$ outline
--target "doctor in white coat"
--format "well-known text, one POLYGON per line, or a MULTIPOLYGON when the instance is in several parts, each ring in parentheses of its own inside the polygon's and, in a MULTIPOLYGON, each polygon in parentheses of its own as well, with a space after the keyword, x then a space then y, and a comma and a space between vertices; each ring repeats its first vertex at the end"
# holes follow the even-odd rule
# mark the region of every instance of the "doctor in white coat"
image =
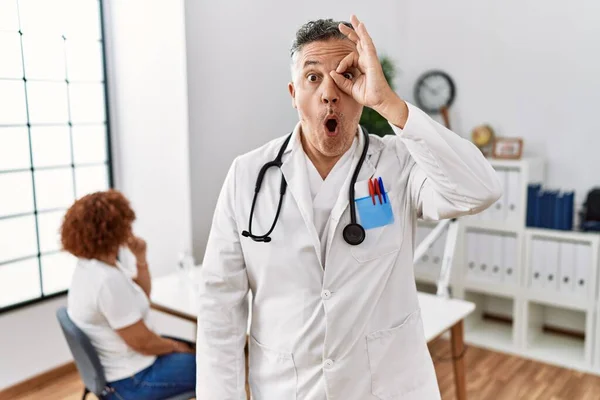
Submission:
POLYGON ((394 400, 398 399, 423 400, 440 398, 434 367, 425 340, 413 272, 413 255, 417 219, 436 220, 477 213, 494 203, 501 195, 501 186, 492 167, 473 144, 437 123, 416 107, 403 101, 387 84, 373 43, 364 25, 353 15, 349 24, 325 20, 308 22, 298 32, 292 48, 292 83, 288 84, 293 106, 298 110, 299 121, 291 135, 279 138, 233 160, 219 197, 201 271, 197 344, 197 398, 203 400, 245 400, 245 353, 248 311, 248 291, 252 291, 252 318, 249 336, 249 383, 254 400, 394 400), (365 137, 358 123, 364 106, 373 108, 388 120, 396 135, 365 137), (254 190, 261 168, 280 154, 281 166, 266 169, 257 197, 254 190), (370 196, 368 180, 381 178, 382 186, 372 186, 375 197, 370 196), (357 206, 366 197, 373 209, 357 206), (287 186, 282 196, 283 177, 287 186))

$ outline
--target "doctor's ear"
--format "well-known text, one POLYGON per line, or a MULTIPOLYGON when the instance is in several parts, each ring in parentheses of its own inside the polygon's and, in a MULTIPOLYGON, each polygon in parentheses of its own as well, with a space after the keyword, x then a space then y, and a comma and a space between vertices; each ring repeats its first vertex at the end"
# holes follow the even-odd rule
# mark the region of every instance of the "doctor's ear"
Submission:
POLYGON ((294 108, 297 108, 295 100, 295 88, 293 82, 290 82, 288 85, 288 89, 292 98, 292 104, 294 108))

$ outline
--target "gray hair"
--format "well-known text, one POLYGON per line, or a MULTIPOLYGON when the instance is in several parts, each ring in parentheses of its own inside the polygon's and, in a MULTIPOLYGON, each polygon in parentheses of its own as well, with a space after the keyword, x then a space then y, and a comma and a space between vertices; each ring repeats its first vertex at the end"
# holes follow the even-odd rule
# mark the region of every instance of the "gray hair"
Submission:
POLYGON ((345 39, 346 37, 339 29, 339 24, 341 23, 353 29, 352 25, 348 22, 344 21, 335 21, 332 19, 318 19, 320 20, 310 21, 301 26, 296 33, 296 37, 292 44, 290 51, 290 56, 293 60, 296 53, 305 45, 317 41, 322 41, 330 39, 345 39))

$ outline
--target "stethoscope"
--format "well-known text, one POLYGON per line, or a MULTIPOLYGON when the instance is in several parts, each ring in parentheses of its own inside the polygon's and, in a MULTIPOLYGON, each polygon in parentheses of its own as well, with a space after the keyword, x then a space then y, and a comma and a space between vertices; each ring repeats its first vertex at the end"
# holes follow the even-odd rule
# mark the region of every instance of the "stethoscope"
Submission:
MULTIPOLYGON (((264 176, 267 170, 272 167, 282 168, 282 156, 293 134, 290 133, 281 147, 275 159, 265 164, 259 172, 256 183, 254 196, 251 208, 248 227, 248 231, 242 231, 243 237, 249 237, 257 242, 263 242, 267 243, 271 241, 270 235, 275 227, 281 210, 282 200, 287 188, 287 183, 283 174, 281 180, 279 202, 274 220, 268 232, 263 235, 256 235, 252 234, 252 219, 257 197, 261 187, 264 176)), ((356 212, 354 198, 354 187, 364 160, 365 160, 369 145, 369 135, 367 131, 361 127, 363 132, 364 140, 365 141, 359 161, 355 168, 349 188, 350 222, 343 230, 343 237, 346 242, 351 245, 358 245, 364 241, 365 237, 365 231, 363 227, 356 222, 356 212)))

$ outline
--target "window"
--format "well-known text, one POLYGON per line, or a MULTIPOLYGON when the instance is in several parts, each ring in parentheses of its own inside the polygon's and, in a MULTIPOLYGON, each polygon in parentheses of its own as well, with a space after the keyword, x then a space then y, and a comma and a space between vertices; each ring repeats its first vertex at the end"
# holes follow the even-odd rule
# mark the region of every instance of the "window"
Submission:
POLYGON ((0 0, 0 312, 62 294, 68 289, 75 264, 75 258, 60 249, 59 227, 66 210, 77 198, 88 193, 112 187, 112 175, 106 97, 101 2, 97 0, 0 0))

